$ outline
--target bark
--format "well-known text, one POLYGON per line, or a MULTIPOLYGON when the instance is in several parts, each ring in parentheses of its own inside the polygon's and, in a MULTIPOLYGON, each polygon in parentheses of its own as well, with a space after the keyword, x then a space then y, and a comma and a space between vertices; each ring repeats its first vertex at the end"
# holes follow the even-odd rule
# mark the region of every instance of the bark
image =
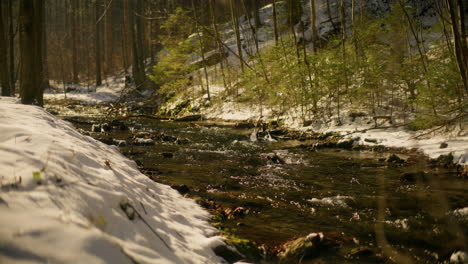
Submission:
POLYGON ((16 80, 15 61, 15 47, 14 43, 15 37, 13 19, 13 0, 9 0, 8 3, 9 28, 9 66, 10 82, 11 92, 13 96, 15 93, 16 80))
POLYGON ((3 96, 11 96, 11 90, 9 76, 9 69, 7 59, 7 48, 6 43, 7 43, 5 35, 5 30, 3 22, 3 18, 2 3, 0 3, 0 83, 2 87, 1 94, 3 96))
POLYGON ((72 83, 77 84, 79 80, 78 79, 78 72, 77 51, 77 31, 78 29, 76 25, 77 17, 76 19, 77 7, 77 0, 70 0, 72 1, 71 6, 72 4, 71 22, 71 26, 72 46, 72 83))
POLYGON ((272 7, 273 25, 274 29, 274 33, 275 45, 278 45, 279 36, 277 20, 276 4, 276 0, 273 0, 272 7))
POLYGON ((102 58, 101 53, 102 48, 101 47, 101 40, 102 34, 100 17, 101 15, 101 2, 98 0, 96 0, 95 5, 95 63, 96 67, 95 70, 96 86, 98 86, 102 85, 102 77, 101 62, 102 58))
POLYGON ((468 84, 467 67, 463 49, 463 44, 461 44, 467 40, 462 40, 462 36, 460 26, 461 25, 459 13, 458 11, 460 7, 455 0, 448 0, 448 4, 454 40, 455 52, 458 68, 459 68, 460 76, 463 82, 465 93, 468 93, 468 84))
POLYGON ((133 78, 135 82, 136 88, 139 90, 144 90, 146 86, 146 80, 147 82, 145 71, 143 54, 142 47, 142 29, 143 31, 142 19, 139 15, 142 8, 142 0, 127 0, 128 7, 127 9, 129 17, 129 23, 130 33, 132 41, 132 54, 133 58, 132 69, 133 78))
POLYGON ((43 102, 42 97, 43 89, 41 88, 42 80, 42 41, 43 4, 43 0, 20 0, 19 16, 20 36, 21 70, 20 89, 21 102, 24 104, 31 104, 42 105, 43 102))
POLYGON ((318 33, 316 23, 316 11, 315 0, 310 0, 310 13, 311 27, 312 37, 313 51, 316 52, 317 52, 318 39, 318 33))
POLYGON ((242 46, 240 32, 239 23, 238 19, 237 14, 235 11, 233 1, 235 0, 229 0, 230 6, 231 18, 233 26, 235 31, 238 54, 240 62, 241 71, 244 72, 243 57, 242 46))
POLYGON ((253 4, 253 16, 255 24, 255 28, 258 29, 261 25, 261 21, 259 13, 259 8, 260 8, 259 4, 259 0, 252 0, 253 4))

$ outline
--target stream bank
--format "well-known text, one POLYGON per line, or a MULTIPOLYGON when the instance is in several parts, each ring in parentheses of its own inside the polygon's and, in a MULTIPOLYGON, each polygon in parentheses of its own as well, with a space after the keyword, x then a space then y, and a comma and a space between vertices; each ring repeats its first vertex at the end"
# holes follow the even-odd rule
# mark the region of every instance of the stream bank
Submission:
POLYGON ((262 251, 252 250, 248 260, 257 262, 263 254, 263 263, 278 263, 278 255, 285 259, 308 257, 310 263, 379 263, 391 261, 381 250, 385 245, 377 243, 377 234, 384 234, 389 244, 400 252, 413 255, 418 263, 446 262, 455 251, 465 250, 466 218, 456 213, 467 206, 466 182, 459 167, 440 159, 438 163, 414 151, 381 147, 365 147, 341 140, 334 134, 310 134, 271 128, 266 134, 246 125, 205 121, 177 122, 137 118, 128 118, 119 123, 97 115, 71 118, 63 116, 64 111, 58 109, 56 113, 71 121, 85 133, 110 144, 119 145, 121 151, 139 164, 140 170, 155 181, 170 185, 182 193, 193 198, 211 212, 213 224, 235 244, 249 250, 252 246, 262 251))

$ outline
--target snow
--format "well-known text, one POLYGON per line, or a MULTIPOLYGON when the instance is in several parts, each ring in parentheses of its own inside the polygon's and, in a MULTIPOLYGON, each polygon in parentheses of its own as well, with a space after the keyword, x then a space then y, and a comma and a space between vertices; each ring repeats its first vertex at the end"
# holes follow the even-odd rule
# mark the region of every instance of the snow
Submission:
POLYGON ((191 200, 183 197, 176 191, 167 186, 154 182, 139 172, 135 163, 122 155, 116 147, 106 145, 81 134, 68 123, 49 114, 39 107, 17 104, 17 99, 0 97, 0 263, 138 263, 224 263, 212 250, 213 246, 223 243, 223 239, 215 235, 217 231, 206 222, 210 215, 191 200))
POLYGON ((82 83, 76 85, 72 84, 66 84, 64 89, 69 89, 69 92, 64 93, 63 84, 54 81, 50 81, 50 85, 57 88, 54 90, 49 90, 45 92, 44 97, 45 99, 54 100, 69 99, 84 102, 90 104, 96 104, 109 103, 118 101, 121 95, 125 88, 125 76, 117 76, 108 78, 103 81, 103 85, 96 87, 92 84, 88 84, 82 83))

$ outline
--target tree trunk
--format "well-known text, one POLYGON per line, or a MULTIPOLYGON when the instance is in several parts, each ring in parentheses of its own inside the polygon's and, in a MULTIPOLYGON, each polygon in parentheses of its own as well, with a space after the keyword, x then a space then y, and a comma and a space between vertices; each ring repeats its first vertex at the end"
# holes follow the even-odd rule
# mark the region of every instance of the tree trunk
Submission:
POLYGON ((313 51, 316 52, 317 52, 318 39, 318 33, 316 23, 316 11, 315 0, 310 0, 310 13, 311 27, 312 37, 313 51))
POLYGON ((72 81, 75 85, 79 82, 78 77, 78 72, 77 51, 77 31, 78 29, 76 25, 77 17, 76 19, 77 9, 77 0, 70 0, 72 1, 71 6, 72 4, 71 25, 72 46, 72 81))
POLYGON ((42 0, 20 0, 19 16, 20 40, 21 66, 20 72, 21 72, 20 88, 21 102, 24 104, 31 104, 42 105, 43 102, 42 97, 43 92, 41 87, 42 81, 42 46, 41 44, 42 40, 43 4, 42 0))
POLYGON ((253 4, 253 16, 255 24, 255 28, 257 29, 260 28, 261 24, 261 21, 259 13, 259 8, 260 8, 259 4, 259 0, 252 0, 253 4))
POLYGON ((466 93, 468 93, 468 84, 467 67, 463 49, 463 44, 461 44, 467 40, 462 40, 462 31, 460 27, 461 23, 459 13, 458 11, 460 7, 455 0, 448 0, 450 16, 453 34, 454 39, 455 53, 461 79, 462 79, 464 88, 466 93))
POLYGON ((95 5, 95 58, 96 70, 95 68, 96 74, 96 86, 98 86, 102 85, 102 81, 101 58, 101 40, 102 34, 100 17, 101 15, 101 2, 98 0, 96 0, 95 5))
POLYGON ((233 1, 234 0, 229 0, 230 6, 231 18, 233 26, 235 31, 237 47, 238 51, 239 61, 242 73, 243 72, 244 72, 243 58, 242 51, 242 46, 240 32, 239 23, 237 15, 237 12, 235 12, 233 1))
POLYGON ((15 93, 16 80, 15 61, 15 46, 14 42, 15 36, 13 24, 13 0, 9 0, 8 3, 9 28, 9 66, 10 82, 11 94, 14 95, 15 93))
POLYGON ((142 29, 143 31, 142 19, 139 15, 141 14, 142 6, 142 0, 127 0, 128 8, 127 8, 129 16, 130 32, 132 43, 133 58, 132 71, 136 87, 139 90, 144 90, 146 85, 146 78, 144 64, 144 60, 142 52, 142 29))
POLYGON ((0 3, 0 83, 2 87, 1 94, 3 96, 11 96, 11 90, 9 77, 9 70, 7 60, 7 50, 5 32, 4 28, 3 19, 2 3, 0 3))
POLYGON ((273 25, 274 29, 274 33, 275 45, 278 45, 279 37, 278 27, 277 22, 276 2, 276 0, 273 0, 272 7, 273 25))

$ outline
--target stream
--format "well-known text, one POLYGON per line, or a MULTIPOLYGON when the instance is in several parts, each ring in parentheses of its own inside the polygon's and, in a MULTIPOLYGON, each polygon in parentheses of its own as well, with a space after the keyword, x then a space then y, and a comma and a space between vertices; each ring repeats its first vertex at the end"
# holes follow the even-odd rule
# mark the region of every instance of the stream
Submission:
MULTIPOLYGON (((266 252, 273 252, 286 242, 316 232, 323 232, 325 236, 338 244, 330 250, 325 250, 308 263, 393 263, 382 253, 387 243, 397 252, 411 256, 418 263, 434 263, 447 261, 455 250, 466 250, 466 239, 468 232, 467 217, 458 217, 452 211, 468 206, 467 180, 457 177, 456 169, 431 166, 429 160, 413 152, 397 153, 401 158, 412 160, 403 164, 392 164, 385 161, 392 151, 351 150, 332 148, 313 150, 303 147, 317 141, 277 140, 252 136, 253 129, 239 129, 228 123, 198 122, 175 122, 136 118, 127 119, 123 123, 132 129, 124 132, 117 129, 106 132, 92 132, 92 123, 98 124, 104 122, 102 117, 82 117, 75 118, 74 125, 94 137, 109 143, 119 144, 123 154, 137 162, 144 173, 156 181, 173 186, 182 193, 203 200, 212 213, 221 212, 224 217, 222 229, 239 237, 251 241, 266 252), (410 179, 404 182, 402 175, 410 179)), ((278 263, 277 259, 271 258, 261 263, 278 263)))

